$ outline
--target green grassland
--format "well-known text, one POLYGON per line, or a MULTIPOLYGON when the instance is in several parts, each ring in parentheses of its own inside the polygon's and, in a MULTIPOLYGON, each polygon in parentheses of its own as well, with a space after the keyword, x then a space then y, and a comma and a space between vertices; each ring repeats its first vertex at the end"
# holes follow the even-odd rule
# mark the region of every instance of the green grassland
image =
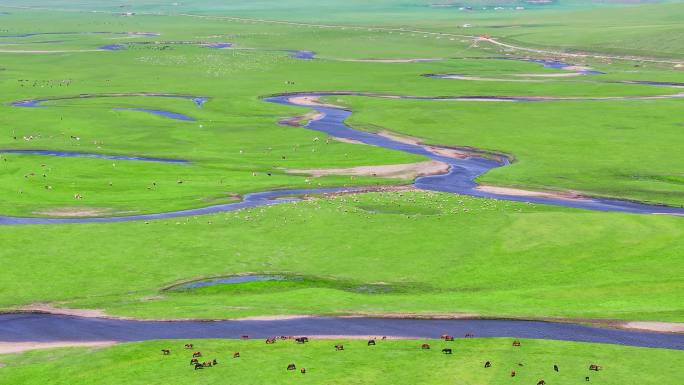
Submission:
POLYGON ((102 309, 111 314, 149 318, 231 318, 269 314, 292 314, 473 313, 491 316, 609 318, 632 320, 682 321, 681 290, 683 236, 680 218, 672 217, 601 213, 420 192, 344 196, 192 218, 113 224, 2 227, 0 257, 4 262, 0 306, 6 309, 38 301, 60 301, 67 307, 102 309), (178 282, 247 273, 269 273, 304 276, 305 280, 292 282, 263 282, 190 290, 162 290, 178 282))
MULTIPOLYGON (((426 78, 423 73, 451 73, 519 80, 518 74, 547 74, 559 72, 533 63, 489 59, 502 53, 471 46, 471 39, 372 29, 330 28, 172 16, 117 17, 109 14, 56 13, 15 9, 3 17, 3 33, 120 31, 159 32, 159 37, 75 34, 6 39, 22 49, 90 50, 116 42, 162 42, 158 44, 132 45, 122 51, 39 54, 2 53, 0 124, 1 149, 45 149, 187 159, 184 165, 4 154, 0 163, 0 213, 7 215, 45 215, 56 210, 81 210, 114 215, 168 211, 232 201, 249 192, 283 188, 409 183, 392 179, 336 177, 314 178, 286 173, 287 168, 324 168, 416 162, 424 158, 378 148, 317 139, 321 133, 277 124, 280 119, 306 113, 307 109, 266 104, 261 97, 284 92, 344 90, 418 96, 481 95, 526 96, 647 96, 678 93, 679 89, 614 83, 625 80, 683 81, 683 74, 663 65, 581 61, 609 74, 542 81, 458 81, 426 78), (12 101, 39 98, 58 98, 86 94, 142 92, 206 96, 210 100, 200 109, 189 100, 133 96, 111 98, 54 100, 37 109, 10 107, 12 101), (120 107, 166 109, 196 118, 193 122, 171 120, 139 112, 113 110, 120 107), (344 58, 443 58, 433 63, 352 63, 344 58), (229 41, 236 49, 212 50, 181 42, 229 41), (285 49, 316 50, 318 60, 306 61, 289 58, 285 49)), ((166 221, 50 227, 3 227, 0 231, 3 267, 0 305, 5 309, 38 301, 66 301, 68 306, 104 309, 114 314, 152 318, 231 317, 265 314, 417 313, 470 312, 489 315, 588 317, 682 321, 680 218, 598 213, 423 193, 369 194, 343 201, 326 199, 234 213, 166 221), (297 284, 278 282, 184 292, 159 292, 179 281, 249 272, 281 273, 308 277, 297 284), (355 290, 385 281, 390 290, 355 290)), ((684 201, 679 136, 683 119, 680 100, 511 103, 432 102, 339 97, 336 102, 349 103, 354 112, 349 123, 366 130, 386 129, 417 136, 432 144, 473 146, 510 153, 518 162, 482 176, 483 183, 550 190, 578 190, 591 194, 679 205, 684 201)), ((655 7, 655 20, 666 14, 655 7)))
POLYGON ((96 349, 70 348, 0 356, 0 361, 8 366, 0 370, 0 382, 16 384, 92 384, 142 384, 146 385, 176 383, 189 384, 229 383, 252 384, 290 384, 294 383, 321 384, 441 384, 445 383, 482 384, 536 383, 542 379, 551 384, 570 384, 585 383, 585 377, 590 376, 590 383, 611 384, 652 384, 677 383, 683 380, 681 369, 684 355, 681 351, 533 340, 522 340, 521 347, 512 347, 510 338, 466 339, 446 343, 438 340, 395 340, 379 341, 376 347, 366 347, 366 341, 313 340, 305 345, 297 345, 292 341, 280 341, 273 345, 266 345, 261 341, 194 340, 195 350, 202 350, 204 360, 218 359, 218 366, 195 371, 189 364, 191 353, 181 348, 185 342, 176 340, 121 344, 113 347, 96 349), (285 369, 291 363, 306 370, 306 374, 285 369), (589 364, 602 364, 604 371, 588 371, 589 364), (446 356, 439 351, 444 347, 451 347, 455 353, 446 356), (343 342, 345 351, 335 351, 333 345, 343 342), (164 348, 171 348, 171 355, 163 356, 159 351, 164 348), (431 343, 431 350, 420 350, 421 343, 431 343), (483 368, 485 360, 493 363, 491 368, 483 368), (240 351, 240 358, 232 359, 232 353, 240 351), (560 372, 554 372, 553 365, 558 365, 560 372), (511 379, 510 372, 516 371, 516 377, 511 379))
MULTIPOLYGON (((188 160, 188 165, 0 153, 0 215, 47 216, 72 212, 84 215, 125 215, 171 211, 236 201, 247 193, 277 189, 410 184, 409 180, 342 176, 314 177, 287 173, 288 169, 334 168, 419 162, 425 158, 386 149, 340 142, 312 130, 278 124, 282 119, 305 114, 311 110, 266 103, 263 97, 286 92, 353 91, 391 95, 457 96, 633 97, 678 94, 683 89, 619 83, 634 80, 684 82, 684 72, 667 63, 569 58, 571 64, 590 66, 606 74, 575 77, 536 77, 563 72, 533 63, 493 58, 526 56, 530 52, 504 49, 485 42, 474 43, 474 36, 490 33, 501 41, 534 49, 650 57, 681 61, 684 49, 683 3, 620 6, 612 2, 554 1, 550 6, 531 6, 520 1, 463 1, 463 5, 491 8, 465 12, 430 1, 233 1, 197 0, 178 3, 144 0, 130 6, 92 1, 5 0, 0 8, 0 37, 0 150, 54 150, 188 160), (162 109, 190 116, 194 121, 179 121, 121 108, 162 109), (433 58, 437 61, 409 63, 356 62, 352 59, 433 58), (493 79, 476 81, 427 78, 422 75, 446 73, 493 79), (144 96, 140 92, 207 97, 200 108, 189 99, 144 96), (13 108, 12 101, 51 98, 38 108, 13 108), (292 59, 288 50, 316 51, 315 61, 292 59), (218 50, 201 47, 206 42, 233 42, 233 49, 218 50), (524 11, 490 9, 502 2, 508 8, 524 3, 524 11), (83 94, 123 94, 116 97, 76 98, 83 94), (102 51, 99 47, 123 43, 122 51, 102 51), (120 32, 156 32, 161 36, 125 35, 120 32), (1 37, 36 32, 52 34, 23 37, 1 37), (38 11, 4 6, 46 7, 38 11), (234 19, 229 16, 286 21, 234 19)), ((129 223, 0 227, 0 312, 39 302, 75 309, 100 309, 110 315, 150 319, 226 319, 268 315, 440 315, 462 313, 491 317, 603 319, 684 322, 681 294, 684 289, 684 228, 681 217, 596 212, 417 191, 394 191, 335 196, 314 196, 298 202, 203 216, 129 223), (179 283, 245 274, 276 274, 287 279, 182 290, 179 283)), ((0 356, 0 384, 208 384, 212 383, 477 384, 529 383, 576 384, 590 374, 592 384, 681 384, 682 352, 595 344, 524 340, 521 349, 511 348, 509 339, 471 339, 454 342, 454 356, 439 353, 444 342, 432 340, 433 350, 420 351, 421 341, 383 341, 370 350, 363 341, 345 341, 345 352, 334 352, 334 341, 314 341, 304 347, 281 341, 269 347, 261 341, 195 340, 196 347, 221 365, 194 372, 180 340, 132 343, 99 349, 70 348, 0 356), (284 369, 292 361, 307 369, 306 375, 284 369), (604 372, 588 372, 591 362, 605 366, 604 372), (172 347, 172 356, 161 356, 160 348, 172 347), (239 360, 229 358, 233 350, 243 353, 239 360), (486 359, 495 363, 492 369, 481 368, 486 359)), ((566 191, 680 206, 684 204, 684 159, 681 153, 682 99, 611 101, 550 101, 529 103, 426 101, 339 96, 328 99, 354 111, 347 123, 361 130, 381 130, 415 136, 430 144, 474 147, 509 154, 516 162, 481 176, 480 183, 538 190, 566 191)))
POLYGON ((350 120, 351 125, 372 130, 386 129, 423 138, 428 143, 481 148, 512 154, 517 160, 512 166, 493 170, 479 179, 480 183, 512 186, 540 190, 572 190, 598 196, 617 197, 678 205, 684 204, 684 167, 684 158, 679 150, 684 117, 681 101, 567 101, 524 103, 480 103, 412 101, 391 101, 367 98, 347 98, 348 104, 355 113, 350 120))
MULTIPOLYGON (((341 167, 412 162, 422 158, 381 149, 340 143, 318 144, 315 132, 277 125, 278 119, 307 111, 264 103, 258 98, 276 93, 313 90, 346 90, 427 96, 458 95, 636 96, 675 93, 677 89, 617 84, 610 81, 639 78, 675 81, 682 78, 655 65, 644 67, 642 73, 633 77, 628 66, 610 66, 611 74, 590 79, 541 82, 461 82, 421 77, 426 73, 461 73, 512 78, 514 74, 554 72, 536 64, 511 61, 449 59, 464 56, 488 56, 489 52, 468 48, 469 42, 375 31, 314 29, 283 25, 157 17, 115 19, 108 15, 95 15, 76 24, 82 15, 68 14, 52 23, 50 31, 161 31, 162 37, 136 37, 122 41, 232 41, 238 50, 212 50, 189 44, 132 45, 124 51, 71 53, 43 55, 7 54, 1 74, 5 102, 34 98, 66 97, 80 94, 156 92, 204 96, 211 98, 203 108, 196 108, 190 101, 147 97, 60 100, 47 103, 44 108, 27 109, 1 105, 4 135, 0 139, 0 147, 8 149, 47 149, 188 159, 193 165, 126 164, 96 160, 64 159, 4 154, 2 213, 13 215, 37 215, 51 208, 80 207, 104 209, 111 213, 144 213, 203 206, 238 194, 275 188, 396 183, 389 181, 330 177, 312 182, 305 177, 285 174, 287 168, 341 167), (448 60, 428 63, 363 63, 334 60, 370 57, 441 57, 448 60), (175 121, 138 112, 112 110, 123 106, 166 109, 196 118, 196 122, 175 121), (322 57, 317 61, 303 61, 290 58, 281 49, 312 49, 322 57), (85 199, 74 202, 73 195, 81 194, 85 199), (169 45, 169 50, 154 49, 169 45)), ((652 176, 637 169, 622 169, 627 178, 637 177, 625 191, 625 183, 609 192, 596 186, 601 180, 611 186, 614 170, 601 170, 591 175, 576 175, 568 182, 545 174, 532 183, 530 175, 514 174, 515 166, 485 177, 492 183, 581 189, 590 192, 667 203, 679 203, 678 190, 662 192, 652 186, 652 176)), ((51 35, 40 39, 67 38, 72 49, 92 49, 121 40, 120 35, 51 35)), ((27 33, 29 16, 52 21, 52 15, 25 11, 6 17, 9 33, 27 33)), ((659 168, 655 177, 678 178, 675 159, 653 159, 659 168)), ((434 136, 445 127, 453 128, 448 118, 423 137, 455 145, 469 144, 450 136, 434 136)), ((549 128, 542 119, 520 139, 527 142, 549 128)), ((568 164, 581 163, 587 157, 568 148, 568 164)), ((382 114, 389 114, 406 103, 382 102, 382 114)), ((674 142, 665 134, 645 137, 656 145, 674 142)), ((556 106, 553 114, 575 113, 572 102, 556 106)), ((650 102, 664 113, 676 108, 676 102, 650 102)), ((506 110, 495 105, 484 105, 480 111, 494 111, 502 117, 506 110)), ((526 149, 511 148, 511 155, 524 158, 526 149)), ((484 147, 509 150, 497 143, 481 143, 484 147)), ((62 49, 59 44, 39 44, 43 49, 62 49)), ((446 105, 425 103, 431 109, 445 109, 446 105)), ((456 112, 470 104, 454 104, 456 112)), ((395 128, 404 130, 405 120, 395 128)), ((394 124, 383 125, 392 131, 394 124)))

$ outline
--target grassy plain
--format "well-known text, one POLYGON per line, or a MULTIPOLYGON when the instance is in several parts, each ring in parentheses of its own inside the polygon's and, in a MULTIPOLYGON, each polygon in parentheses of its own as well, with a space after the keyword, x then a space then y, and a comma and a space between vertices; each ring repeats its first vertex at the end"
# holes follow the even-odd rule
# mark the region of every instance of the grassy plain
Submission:
MULTIPOLYGON (((0 214, 39 215, 56 210, 90 209, 112 215, 163 211, 202 206, 234 199, 236 194, 279 188, 400 183, 396 180, 337 177, 314 179, 285 173, 287 168, 327 168, 414 162, 422 158, 372 147, 314 140, 320 133, 277 125, 279 119, 308 111, 264 103, 260 97, 281 92, 346 90, 422 96, 476 95, 537 96, 642 96, 677 93, 679 89, 614 83, 623 80, 682 81, 682 73, 661 65, 587 61, 606 75, 519 82, 457 81, 425 78, 425 73, 459 73, 519 80, 515 75, 559 72, 533 63, 486 59, 504 54, 489 47, 473 48, 471 39, 374 29, 330 28, 173 16, 120 17, 109 14, 12 10, 2 17, 4 35, 38 32, 159 32, 158 37, 105 34, 63 34, 3 39, 5 49, 88 50, 116 42, 161 42, 157 44, 133 44, 118 52, 3 53, 0 149, 47 149, 188 159, 190 166, 5 154, 0 165, 0 214), (142 92, 174 93, 209 97, 202 109, 185 100, 133 97, 51 101, 41 108, 11 108, 10 101, 88 94, 142 92), (193 122, 171 120, 139 112, 112 110, 121 107, 164 108, 196 118, 193 122), (341 58, 443 58, 425 63, 377 63, 345 61, 341 58), (315 50, 319 59, 307 61, 290 58, 285 49, 315 50), (214 51, 195 44, 208 41, 232 41, 236 49, 214 51)), ((322 200, 213 216, 154 222, 50 227, 3 227, 0 231, 3 267, 0 305, 6 309, 38 301, 67 301, 68 305, 107 309, 110 313, 153 318, 194 317, 237 317, 257 314, 426 312, 470 312, 493 315, 591 317, 681 321, 682 229, 680 218, 596 213, 421 193, 365 195, 340 201, 322 200), (179 281, 249 272, 300 274, 327 285, 286 287, 276 293, 269 284, 159 295, 160 289, 179 281), (361 286, 386 281, 394 291, 373 293, 348 291, 348 283, 361 286)), ((677 147, 682 117, 679 100, 641 102, 451 103, 345 98, 356 111, 350 121, 363 129, 385 128, 418 136, 434 144, 469 145, 508 152, 520 162, 483 176, 486 183, 549 189, 573 189, 595 194, 673 204, 682 204, 681 157, 677 147)), ((659 9, 651 17, 666 23, 669 15, 659 9)))
POLYGON ((611 318, 633 320, 684 321, 681 305, 683 232, 680 218, 672 217, 600 213, 418 192, 367 194, 309 201, 230 213, 175 220, 88 225, 3 227, 0 233, 5 277, 0 295, 0 306, 6 309, 38 301, 64 301, 66 307, 103 309, 111 314, 150 318, 231 318, 269 314, 353 314, 412 313, 433 314, 465 312, 493 316, 611 318), (311 279, 302 283, 267 282, 164 293, 162 289, 182 281, 246 273, 268 273, 300 275, 311 279))
POLYGON ((141 384, 148 385, 175 383, 190 384, 229 383, 252 384, 291 384, 296 383, 319 384, 432 384, 457 383, 466 385, 483 384, 537 383, 541 379, 554 384, 570 384, 585 383, 585 377, 590 376, 590 383, 610 384, 653 384, 676 383, 682 380, 681 365, 684 361, 684 353, 680 351, 534 340, 522 340, 522 346, 513 348, 510 338, 462 339, 452 343, 432 340, 394 340, 380 341, 376 347, 366 347, 366 341, 313 340, 305 345, 297 345, 292 341, 280 341, 273 345, 266 345, 261 341, 196 340, 194 350, 202 350, 204 360, 217 358, 219 365, 196 371, 189 364, 191 353, 181 348, 185 341, 174 340, 123 344, 109 348, 95 349, 73 348, 0 356, 0 361, 8 366, 0 370, 0 383, 44 384, 47 377, 51 384, 141 384), (285 369, 290 362, 306 369, 306 374, 285 369), (588 370, 589 364, 601 364, 605 369, 598 372, 588 370), (444 347, 451 347, 455 353, 447 356, 439 351, 444 347), (159 351, 163 348, 172 348, 171 356, 163 356, 159 351), (334 351, 335 343, 344 343, 345 351, 334 351), (420 350, 421 343, 431 343, 432 350, 420 350), (239 359, 231 359, 234 351, 242 353, 239 359), (492 363, 492 368, 483 368, 485 360, 492 363), (511 379, 510 372, 516 370, 516 377, 511 379), (559 372, 554 372, 553 364, 559 366, 559 372))

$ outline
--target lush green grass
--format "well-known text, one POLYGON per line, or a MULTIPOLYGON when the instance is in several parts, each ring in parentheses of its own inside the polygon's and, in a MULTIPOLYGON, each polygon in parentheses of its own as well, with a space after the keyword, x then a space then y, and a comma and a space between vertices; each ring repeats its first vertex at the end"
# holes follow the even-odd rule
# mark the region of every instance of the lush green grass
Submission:
POLYGON ((18 355, 0 356, 0 362, 8 365, 0 370, 0 382, 10 384, 86 384, 142 384, 146 385, 176 383, 189 384, 231 383, 250 384, 289 384, 293 383, 330 384, 439 384, 455 382, 461 384, 508 384, 512 382, 534 384, 542 379, 551 384, 576 384, 585 382, 585 376, 590 376, 590 383, 611 384, 675 384, 684 380, 681 370, 684 357, 682 351, 625 347, 608 345, 531 340, 522 340, 521 347, 512 347, 510 338, 470 339, 446 343, 439 340, 379 341, 375 347, 366 347, 366 341, 313 340, 302 346, 290 341, 279 341, 273 345, 266 345, 261 341, 237 341, 203 340, 193 341, 196 349, 201 351, 205 360, 218 359, 218 366, 197 371, 190 364, 191 352, 181 348, 185 342, 176 340, 121 344, 110 348, 94 349, 73 348, 31 352, 18 355), (285 369, 290 362, 306 369, 306 374, 285 369), (604 370, 597 372, 588 370, 589 364, 601 364, 604 370), (439 351, 444 347, 451 347, 455 353, 446 356, 439 351), (335 343, 344 343, 345 351, 334 351, 335 343), (159 351, 163 348, 171 348, 171 355, 163 356, 159 351), (421 343, 431 343, 431 350, 420 350, 421 343), (242 354, 238 359, 230 358, 236 350, 242 354), (483 368, 485 360, 493 363, 491 368, 483 368), (516 377, 511 379, 510 372, 516 370, 516 377), (553 365, 558 365, 560 372, 554 372, 553 365))
MULTIPOLYGON (((471 39, 371 29, 325 28, 171 16, 116 17, 108 14, 57 13, 14 10, 2 17, 4 35, 28 32, 146 31, 163 33, 161 37, 120 39, 117 35, 62 35, 6 39, 26 47, 88 49, 120 41, 228 41, 237 44, 235 50, 211 50, 188 44, 135 45, 124 51, 39 55, 2 53, 0 124, 0 149, 48 149, 188 159, 190 166, 3 154, 0 164, 0 214, 43 215, 55 209, 84 210, 114 214, 154 212, 202 206, 233 200, 237 194, 280 188, 400 183, 386 179, 337 177, 315 179, 285 173, 287 168, 325 168, 415 162, 423 158, 387 150, 325 140, 320 133, 277 125, 279 119, 308 111, 265 103, 259 98, 281 92, 346 90, 422 96, 466 95, 635 96, 675 93, 676 89, 611 83, 622 80, 682 80, 681 74, 659 66, 587 62, 610 75, 531 82, 454 81, 424 78, 425 73, 459 73, 512 79, 516 74, 558 72, 530 63, 482 58, 501 55, 489 49, 470 47, 471 39), (159 92, 210 97, 202 109, 185 100, 133 97, 51 101, 43 108, 25 109, 8 106, 10 101, 89 94, 159 92), (194 117, 196 122, 175 121, 137 112, 112 110, 119 107, 164 108, 194 117), (366 58, 444 57, 445 61, 401 64, 348 62, 337 59, 366 58), (283 49, 312 49, 321 58, 310 62, 289 58, 283 49), (28 44, 55 39, 65 43, 28 44)), ((2 227, 0 306, 8 308, 38 301, 67 301, 68 305, 107 309, 110 313, 150 317, 236 317, 261 314, 422 312, 471 312, 492 315, 592 317, 681 321, 681 222, 678 218, 596 213, 419 193, 376 195, 301 203, 198 218, 108 225, 2 227), (302 284, 266 283, 245 287, 158 294, 161 289, 178 281, 249 272, 287 273, 310 278, 302 284), (391 291, 373 294, 352 289, 385 282, 391 291)), ((484 176, 486 182, 547 189, 576 189, 598 194, 677 204, 682 202, 678 128, 682 118, 678 101, 525 103, 447 103, 345 98, 353 104, 352 122, 363 128, 381 127, 416 135, 436 144, 469 145, 508 152, 520 162, 484 176)))
POLYGON ((656 216, 599 213, 429 193, 374 193, 309 201, 231 213, 183 219, 100 225, 2 227, 0 234, 4 281, 0 294, 0 307, 9 308, 37 301, 66 301, 65 306, 103 309, 113 314, 150 318, 226 318, 268 314, 435 313, 467 312, 496 316, 545 316, 684 321, 680 298, 684 271, 681 259, 683 232, 681 218, 656 216), (311 279, 298 284, 271 282, 176 292, 160 292, 164 288, 181 281, 253 272, 302 275, 311 279), (383 284, 387 291, 358 290, 361 286, 383 284))
MULTIPOLYGON (((328 185, 392 183, 364 179, 328 178, 308 183, 304 177, 287 175, 284 169, 404 163, 422 159, 393 151, 334 142, 325 145, 313 140, 321 134, 275 124, 280 118, 307 111, 266 104, 257 97, 282 92, 317 90, 349 90, 420 95, 533 95, 588 96, 652 95, 676 90, 601 82, 564 80, 536 83, 502 82, 463 82, 423 78, 421 74, 450 72, 504 77, 518 73, 550 73, 537 64, 495 60, 448 60, 431 63, 395 64, 342 62, 333 60, 299 61, 273 49, 296 48, 317 50, 323 58, 378 57, 445 57, 472 53, 462 42, 368 31, 331 30, 182 18, 141 18, 109 20, 110 16, 95 15, 87 22, 73 23, 84 16, 68 14, 52 23, 49 31, 162 31, 164 40, 231 41, 244 48, 257 47, 261 50, 210 50, 194 46, 174 45, 167 51, 152 50, 149 46, 134 46, 126 51, 43 55, 7 55, 2 81, 5 101, 95 93, 163 92, 206 96, 212 99, 200 110, 189 101, 164 98, 115 98, 51 101, 46 108, 30 109, 1 106, 4 136, 0 138, 0 147, 12 149, 50 149, 191 159, 193 166, 118 163, 114 170, 110 162, 7 155, 2 167, 3 214, 31 215, 55 208, 82 207, 104 209, 112 213, 155 212, 206 205, 231 195, 276 188, 328 185), (196 122, 175 121, 138 112, 111 110, 118 107, 164 108, 196 118, 196 122), (103 63, 115 63, 117 70, 102 70, 103 63), (42 164, 52 170, 43 178, 42 164), (76 193, 85 197, 80 202, 72 199, 76 193), (175 184, 178 179, 189 181, 181 186, 175 184), (155 182, 160 188, 147 190, 155 182), (31 172, 41 177, 26 178, 31 172)), ((65 35, 76 48, 89 49, 118 40, 109 35, 65 35)), ((29 13, 7 16, 10 33, 32 32, 27 26, 29 13)), ((678 80, 669 73, 647 66, 648 80, 678 80)), ((607 80, 633 79, 626 67, 609 68, 615 71, 607 80)), ((676 175, 678 171, 663 163, 661 175, 676 175)), ((665 134, 653 137, 654 146, 670 139, 665 134)), ((660 195, 645 193, 647 199, 672 202, 660 195)), ((554 187, 568 186, 547 178, 542 183, 554 187)), ((39 12, 36 17, 51 21, 54 17, 39 12)), ((545 121, 534 127, 546 129, 545 121)), ((525 183, 511 173, 517 184, 525 183)), ((59 45, 46 44, 51 49, 59 49, 59 45)), ((137 37, 134 41, 157 39, 137 37)))
POLYGON ((422 138, 428 143, 482 148, 511 154, 517 161, 511 166, 494 170, 479 179, 483 183, 547 190, 560 189, 574 190, 596 195, 679 205, 684 205, 684 167, 684 156, 679 149, 684 116, 681 101, 566 101, 525 103, 435 102, 360 98, 346 98, 354 113, 350 120, 351 125, 372 130, 387 129, 422 138))

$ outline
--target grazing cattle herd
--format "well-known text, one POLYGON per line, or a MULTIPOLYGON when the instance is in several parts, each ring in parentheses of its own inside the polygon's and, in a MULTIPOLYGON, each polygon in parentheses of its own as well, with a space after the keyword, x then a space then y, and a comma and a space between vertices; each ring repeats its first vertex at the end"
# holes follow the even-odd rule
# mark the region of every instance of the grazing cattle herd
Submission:
MULTIPOLYGON (((195 370, 213 367, 219 364, 216 359, 200 362, 199 358, 203 356, 200 351, 193 351, 190 364, 195 370)), ((265 339, 266 344, 274 344, 279 340, 293 340, 298 344, 305 344, 309 342, 309 337, 278 336, 265 339)), ((599 371, 603 369, 602 366, 595 364, 589 364, 589 371, 599 371)), ((441 336, 441 340, 448 342, 454 341, 454 337, 450 335, 445 334, 441 336)), ((286 368, 287 371, 296 371, 297 367, 295 363, 289 363, 286 368)), ((430 344, 424 343, 420 345, 420 350, 431 350, 430 344)), ((344 345, 340 344, 335 344, 333 348, 337 351, 344 351, 344 345)), ((441 352, 448 355, 453 353, 452 348, 442 348, 441 352)), ((367 346, 376 346, 376 339, 372 338, 367 341, 367 346)), ((167 356, 171 355, 171 349, 161 349, 162 355, 167 356)), ((195 347, 193 343, 187 343, 183 346, 187 350, 191 350, 195 347)), ((485 361, 484 366, 485 369, 492 368, 493 365, 491 361, 485 361)), ((522 343, 518 340, 513 340, 512 347, 520 347, 522 343)), ((240 358, 240 352, 233 352, 233 359, 240 358)), ((540 379, 536 385, 546 385, 545 379, 540 379)), ((560 369, 558 365, 554 363, 553 370, 558 373, 560 369)), ((473 338, 475 334, 467 333, 463 338, 473 338)), ((514 370, 510 372, 510 377, 516 377, 518 373, 514 370)), ((299 369, 301 374, 306 374, 307 370, 303 367, 299 369)), ((590 376, 585 376, 585 381, 590 381, 590 376)), ((249 339, 249 336, 242 336, 242 339, 249 339)), ((523 363, 518 363, 518 367, 523 367, 523 363)), ((386 335, 381 340, 387 340, 386 335)))

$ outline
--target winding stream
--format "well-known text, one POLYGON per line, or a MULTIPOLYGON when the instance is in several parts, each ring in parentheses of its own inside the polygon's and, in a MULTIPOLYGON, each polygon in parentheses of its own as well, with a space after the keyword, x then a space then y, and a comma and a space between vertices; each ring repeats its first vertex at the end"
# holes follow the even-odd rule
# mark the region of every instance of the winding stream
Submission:
POLYGON ((345 317, 307 317, 278 320, 210 321, 148 321, 120 320, 31 313, 18 314, 0 314, 0 341, 15 342, 100 341, 140 341, 160 339, 222 338, 237 339, 244 335, 254 338, 265 338, 284 335, 303 336, 327 335, 380 337, 384 335, 398 337, 436 339, 443 334, 462 336, 468 333, 474 333, 476 337, 507 337, 601 343, 631 346, 684 350, 684 334, 657 333, 603 328, 565 323, 555 323, 535 321, 499 320, 452 320, 396 319, 345 317))
MULTIPOLYGON (((444 156, 433 152, 425 146, 405 143, 373 133, 356 130, 346 125, 344 121, 351 115, 350 111, 326 105, 312 105, 296 102, 298 97, 314 98, 343 95, 424 100, 458 101, 515 102, 564 101, 569 100, 644 100, 674 98, 684 98, 684 93, 669 95, 638 97, 592 97, 588 98, 568 97, 514 97, 472 96, 435 98, 423 97, 379 95, 365 93, 343 92, 333 93, 301 93, 276 96, 264 99, 266 102, 310 108, 323 115, 322 119, 312 121, 304 128, 326 133, 332 136, 349 139, 371 145, 418 155, 449 164, 451 168, 447 174, 420 177, 415 180, 414 187, 424 190, 462 194, 476 197, 559 206, 599 211, 652 214, 684 215, 684 208, 647 204, 622 200, 591 198, 574 199, 557 197, 526 196, 499 194, 478 190, 475 179, 490 170, 510 164, 506 158, 499 161, 476 155, 463 159, 444 156)), ((279 190, 247 194, 242 202, 214 205, 201 208, 162 213, 115 217, 63 218, 11 217, 0 215, 0 225, 89 223, 98 222, 118 222, 183 217, 231 211, 299 200, 291 195, 330 193, 346 191, 362 191, 362 188, 339 188, 279 190)), ((47 99, 21 101, 12 104, 18 107, 36 107, 47 99)), ((179 97, 193 100, 199 107, 205 102, 206 98, 155 94, 149 96, 179 97)), ((60 156, 71 156, 68 152, 60 156)), ((97 97, 95 94, 86 97, 97 97)))

